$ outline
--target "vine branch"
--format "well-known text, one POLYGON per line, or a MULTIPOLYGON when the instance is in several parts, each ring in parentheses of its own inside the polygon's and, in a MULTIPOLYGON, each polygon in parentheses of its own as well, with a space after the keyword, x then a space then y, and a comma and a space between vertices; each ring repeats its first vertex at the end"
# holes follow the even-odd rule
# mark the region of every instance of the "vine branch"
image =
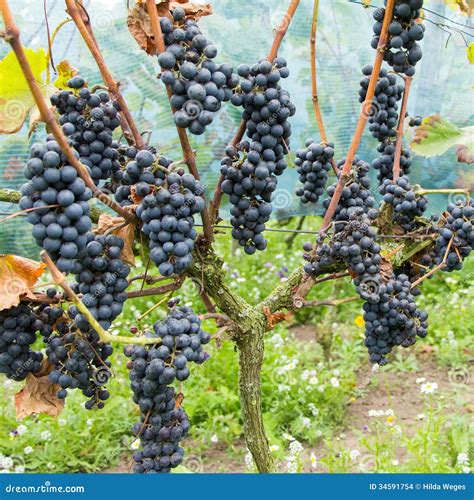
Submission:
MULTIPOLYGON (((319 7, 319 0, 314 0, 312 22, 310 36, 310 52, 311 74, 311 78, 312 100, 315 116, 322 142, 327 143, 327 137, 323 118, 320 106, 318 93, 317 80, 317 53, 316 49, 317 37, 318 15, 319 7)), ((334 158, 331 158, 331 164, 334 172, 337 176, 338 170, 334 158)))
POLYGON ((84 315, 91 326, 98 333, 101 342, 106 343, 114 342, 138 345, 156 344, 161 343, 161 340, 157 338, 132 338, 121 336, 117 336, 111 335, 106 331, 102 327, 89 310, 72 289, 67 282, 66 278, 63 273, 59 270, 45 250, 43 250, 40 254, 43 261, 48 268, 52 276, 54 282, 62 288, 69 298, 83 315, 84 315))
POLYGON ((404 129, 405 119, 407 111, 408 100, 412 82, 414 77, 405 77, 405 85, 402 102, 398 126, 397 130, 395 152, 393 168, 393 181, 396 182, 400 175, 400 163, 403 140, 404 129))

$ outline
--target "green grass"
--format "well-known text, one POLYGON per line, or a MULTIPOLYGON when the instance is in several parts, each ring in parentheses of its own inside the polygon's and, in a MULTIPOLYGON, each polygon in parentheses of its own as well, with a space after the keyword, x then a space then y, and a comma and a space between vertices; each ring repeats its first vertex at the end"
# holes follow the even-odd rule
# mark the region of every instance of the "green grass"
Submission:
MULTIPOLYGON (((265 362, 262 374, 263 410, 269 437, 277 458, 285 458, 288 434, 310 446, 330 440, 345 426, 350 424, 347 418, 347 403, 358 394, 357 371, 369 367, 363 341, 363 328, 355 321, 361 313, 361 304, 356 302, 341 307, 336 310, 322 307, 298 312, 287 325, 281 324, 267 335, 265 362), (288 327, 302 323, 309 325, 308 330, 314 333, 314 341, 301 343, 288 327), (318 340, 325 331, 333 334, 332 358, 327 361, 318 340)), ((22 384, 0 381, 0 396, 5 403, 0 418, 0 468, 24 467, 28 472, 94 472, 115 466, 124 452, 129 453, 133 439, 130 429, 139 416, 131 400, 125 357, 118 347, 112 358, 115 376, 110 383, 111 398, 103 411, 89 412, 81 407, 85 400, 79 393, 68 396, 65 409, 58 419, 45 416, 29 417, 18 423, 15 418, 13 396, 22 384), (25 426, 27 431, 16 435, 19 425, 25 426)), ((474 328, 470 317, 474 311, 471 298, 474 291, 474 259, 470 258, 461 273, 442 273, 425 283, 418 303, 430 313, 429 334, 413 350, 398 350, 391 365, 385 369, 401 373, 415 371, 418 363, 416 355, 425 345, 431 347, 434 361, 456 373, 464 373, 472 352, 468 347, 474 328)), ((212 358, 204 365, 194 367, 190 380, 184 386, 184 405, 192 423, 191 439, 193 444, 189 453, 199 454, 212 446, 215 437, 228 448, 230 454, 242 459, 242 452, 232 447, 242 436, 238 382, 237 353, 231 341, 224 340, 219 350, 213 343, 209 349, 212 358)), ((302 243, 311 237, 298 236, 291 251, 287 249, 283 234, 269 233, 269 250, 249 258, 239 250, 233 251, 230 239, 222 235, 217 242, 217 252, 225 258, 231 289, 256 305, 286 276, 302 263, 302 243)), ((408 450, 403 470, 418 472, 459 472, 454 455, 460 448, 452 444, 466 438, 467 434, 458 435, 467 425, 467 417, 457 413, 455 407, 451 409, 457 424, 448 433, 434 427, 428 433, 433 443, 440 432, 444 440, 436 449, 437 463, 421 463, 415 453, 427 438, 425 433, 402 445, 408 450)), ((144 328, 163 316, 164 311, 161 307, 139 322, 138 317, 160 299, 129 300, 123 315, 114 325, 114 331, 126 334, 130 326, 138 325, 144 328)), ((338 296, 355 295, 352 285, 346 278, 334 289, 334 283, 323 283, 311 294, 315 298, 329 298, 334 291, 338 296)), ((188 283, 179 295, 184 303, 204 312, 194 285, 188 283)), ((347 470, 348 450, 339 450, 339 455, 325 458, 332 471, 347 470)), ((389 454, 380 469, 391 471, 389 454)), ((215 331, 214 321, 206 321, 205 326, 210 332, 215 331)), ((380 443, 368 443, 367 448, 373 451, 380 443)), ((379 439, 389 442, 388 437, 380 433, 379 439)), ((433 414, 440 415, 436 407, 433 414)))

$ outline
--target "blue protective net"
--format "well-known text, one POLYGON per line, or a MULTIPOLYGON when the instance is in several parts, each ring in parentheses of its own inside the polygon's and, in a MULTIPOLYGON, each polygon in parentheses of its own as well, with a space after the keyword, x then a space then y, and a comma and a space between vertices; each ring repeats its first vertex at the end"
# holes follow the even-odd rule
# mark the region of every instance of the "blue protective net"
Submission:
MULTIPOLYGON (((366 9, 356 2, 344 0, 321 0, 317 44, 319 94, 329 139, 335 143, 336 155, 339 159, 347 152, 360 108, 358 94, 361 67, 373 61, 375 52, 370 47, 373 8, 366 9)), ((161 83, 157 81, 157 61, 142 52, 127 30, 127 0, 95 0, 84 3, 89 12, 98 42, 113 74, 122 84, 122 88, 141 130, 152 130, 151 142, 161 153, 178 160, 181 154, 169 108, 161 83)), ((417 68, 409 105, 410 115, 440 114, 459 126, 471 124, 474 108, 469 97, 472 90, 464 42, 460 33, 451 31, 451 35, 431 22, 445 23, 441 17, 427 13, 426 34, 422 43, 424 56, 417 68)), ((220 0, 214 4, 214 15, 201 20, 202 31, 219 47, 218 61, 237 64, 254 62, 267 54, 273 37, 273 31, 286 12, 289 0, 254 0, 250 3, 233 0, 220 0)), ((318 138, 311 102, 309 59, 309 34, 313 1, 302 0, 280 52, 289 62, 291 76, 284 83, 297 107, 297 114, 292 119, 293 134, 291 144, 293 149, 300 148, 308 137, 318 138)), ((225 146, 233 136, 240 119, 239 111, 227 105, 221 111, 204 136, 191 139, 198 152, 198 165, 208 191, 212 192, 219 175, 219 165, 225 146)), ((456 162, 452 150, 443 155, 429 159, 415 155, 411 181, 430 188, 452 186, 466 186, 472 176, 472 166, 456 162)), ((18 134, 0 137, 0 172, 2 188, 18 189, 23 184, 22 169, 27 158, 29 143, 44 138, 44 130, 40 129, 29 139, 26 125, 18 134)), ((91 84, 102 83, 96 66, 73 24, 69 23, 62 28, 54 44, 54 59, 56 63, 64 59, 69 60, 91 84)), ((15 0, 10 2, 25 46, 35 48, 48 47, 42 0, 15 0)), ((30 234, 30 228, 22 216, 0 223, 0 252, 36 257, 38 250, 30 234)), ((297 178, 296 171, 290 167, 280 179, 274 202, 277 216, 321 213, 321 207, 304 207, 294 195, 297 178)), ((51 30, 66 17, 63 0, 49 0, 46 5, 51 30)), ((367 131, 358 155, 369 162, 377 156, 376 142, 367 131)), ((427 1, 427 7, 462 24, 466 20, 439 1, 427 1)), ((0 202, 0 210, 3 214, 15 211, 16 206, 0 202)), ((446 198, 438 197, 432 206, 439 211, 446 205, 446 198)), ((8 52, 9 46, 4 43, 0 46, 1 58, 8 52)), ((383 1, 373 1, 374 5, 382 5, 383 1)))

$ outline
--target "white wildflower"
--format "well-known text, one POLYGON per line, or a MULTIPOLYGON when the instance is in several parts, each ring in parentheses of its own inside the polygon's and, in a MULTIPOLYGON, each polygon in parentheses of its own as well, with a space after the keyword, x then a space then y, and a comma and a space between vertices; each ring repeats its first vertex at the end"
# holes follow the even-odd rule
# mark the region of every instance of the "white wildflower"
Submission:
POLYGON ((330 380, 331 385, 336 388, 340 386, 340 383, 338 378, 334 377, 333 376, 330 380))
POLYGON ((459 453, 457 457, 457 464, 460 465, 468 465, 469 463, 469 457, 467 453, 459 453))
POLYGON ((13 461, 11 457, 4 457, 1 462, 0 465, 0 467, 6 469, 10 469, 12 466, 13 468, 13 461))
POLYGON ((318 465, 318 461, 316 455, 315 456, 314 452, 311 452, 310 457, 311 467, 314 469, 316 469, 318 465))
POLYGON ((25 471, 25 467, 21 465, 19 465, 15 467, 14 472, 20 474, 24 473, 25 471))
POLYGON ((361 454, 359 450, 358 450, 355 449, 350 451, 350 459, 353 461, 357 460, 360 456, 361 454))
POLYGON ((27 432, 28 429, 27 428, 25 425, 19 425, 16 430, 19 436, 27 432))
POLYGON ((433 394, 438 388, 438 384, 435 382, 427 382, 423 384, 422 385, 420 389, 422 394, 433 394))
POLYGON ((34 451, 32 447, 30 446, 28 446, 23 449, 25 450, 23 450, 26 455, 30 454, 34 451))
POLYGON ((216 442, 217 444, 219 440, 217 435, 215 434, 213 434, 210 439, 211 442, 215 444, 216 442))
POLYGON ((303 417, 302 420, 302 424, 304 428, 306 428, 310 426, 311 422, 311 420, 307 417, 303 417))
POLYGON ((423 413, 421 413, 416 416, 417 420, 424 420, 426 417, 427 416, 423 413))
POLYGON ((49 440, 51 437, 51 432, 47 430, 41 433, 41 439, 45 440, 49 440))
POLYGON ((130 446, 131 449, 134 450, 138 450, 140 447, 141 443, 139 438, 138 438, 132 442, 130 446))
POLYGON ((302 445, 299 441, 295 440, 294 440, 289 444, 290 453, 295 456, 301 454, 304 450, 303 446, 302 445))
POLYGON ((278 445, 271 445, 269 448, 271 452, 275 452, 279 450, 280 448, 280 446, 278 445))

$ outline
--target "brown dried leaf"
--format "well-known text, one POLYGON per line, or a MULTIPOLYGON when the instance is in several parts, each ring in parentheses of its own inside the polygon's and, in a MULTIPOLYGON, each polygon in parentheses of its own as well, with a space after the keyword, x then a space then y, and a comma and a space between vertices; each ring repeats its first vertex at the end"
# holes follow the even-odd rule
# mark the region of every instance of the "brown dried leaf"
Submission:
POLYGON ((130 198, 132 199, 133 203, 137 205, 140 204, 143 199, 142 197, 137 194, 136 190, 136 186, 131 186, 131 190, 130 188, 131 193, 130 198))
POLYGON ((16 419, 20 420, 28 416, 41 413, 56 417, 60 414, 64 406, 64 400, 59 399, 56 395, 60 387, 58 384, 52 384, 49 380, 48 375, 41 373, 36 376, 32 374, 28 374, 26 378, 26 384, 15 396, 16 419))
POLYGON ((194 20, 198 20, 202 17, 212 15, 213 12, 212 5, 208 3, 206 4, 195 4, 191 2, 181 1, 171 1, 170 4, 170 8, 171 10, 179 6, 184 9, 186 13, 186 17, 194 20))
POLYGON ((33 287, 46 268, 45 264, 14 255, 0 255, 0 311, 6 309, 16 306, 20 303, 20 299, 23 295, 34 299, 33 287))
POLYGON ((135 227, 133 224, 128 223, 121 217, 113 217, 107 214, 101 214, 98 222, 98 226, 95 232, 98 234, 113 234, 123 239, 124 243, 124 247, 122 251, 122 259, 127 263, 133 266, 136 264, 135 258, 133 250, 135 227))
POLYGON ((393 267, 390 261, 383 259, 382 260, 380 266, 381 271, 381 275, 384 281, 384 282, 388 282, 388 280, 392 277, 393 271, 393 267))
POLYGON ((286 320, 288 315, 282 312, 277 312, 273 314, 271 312, 269 308, 265 306, 264 308, 263 306, 263 311, 267 319, 267 330, 272 330, 277 324, 286 320))
MULTIPOLYGON (((127 22, 128 28, 131 34, 142 50, 146 51, 149 54, 155 54, 154 38, 151 23, 146 8, 144 0, 137 0, 135 8, 129 10, 127 22)), ((182 7, 186 12, 187 17, 196 20, 204 16, 212 15, 212 6, 209 4, 195 4, 181 0, 181 1, 164 0, 157 2, 157 12, 159 17, 167 17, 172 20, 170 11, 178 6, 182 7)))
POLYGON ((474 154, 472 154, 467 146, 462 144, 456 146, 456 155, 459 162, 464 163, 470 164, 474 163, 474 154))

